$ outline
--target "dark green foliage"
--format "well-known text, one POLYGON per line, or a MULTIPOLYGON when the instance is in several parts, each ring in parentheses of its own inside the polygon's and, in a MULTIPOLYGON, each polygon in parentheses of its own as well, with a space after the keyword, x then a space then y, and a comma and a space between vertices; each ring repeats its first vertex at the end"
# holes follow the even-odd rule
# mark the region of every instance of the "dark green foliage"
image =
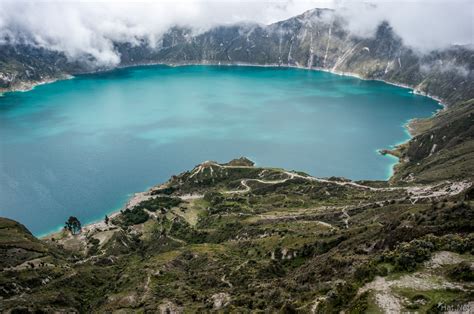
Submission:
POLYGON ((167 188, 163 188, 156 190, 151 191, 151 195, 158 195, 162 194, 169 195, 173 194, 177 189, 174 187, 165 187, 167 188))
POLYGON ((310 244, 304 244, 301 250, 301 251, 300 255, 304 257, 311 257, 315 255, 319 255, 325 253, 339 244, 345 240, 347 240, 347 236, 346 235, 343 235, 332 238, 319 240, 314 243, 310 244))
POLYGON ((413 271, 422 263, 430 258, 432 252, 439 250, 446 250, 459 253, 463 253, 472 251, 473 247, 472 234, 466 237, 462 237, 454 235, 447 235, 442 237, 438 237, 431 235, 426 236, 406 243, 402 243, 394 250, 383 254, 382 260, 392 263, 395 266, 396 270, 403 271, 413 271))
POLYGON ((81 224, 77 217, 71 216, 70 216, 66 222, 64 228, 69 231, 73 234, 76 234, 80 232, 81 230, 81 224))
POLYGON ((208 192, 204 194, 204 200, 208 201, 211 206, 213 206, 217 205, 221 203, 225 200, 225 198, 223 194, 218 192, 208 192))
POLYGON ((285 276, 286 272, 281 262, 277 260, 271 260, 267 265, 259 270, 258 277, 262 279, 265 279, 279 277, 285 276))
POLYGON ((357 287, 350 283, 343 281, 335 283, 335 287, 326 294, 327 299, 322 305, 323 312, 327 313, 336 311, 336 310, 341 308, 341 307, 349 305, 351 301, 355 296, 357 291, 357 287))
POLYGON ((431 257, 431 252, 434 251, 435 247, 433 243, 429 241, 420 240, 416 239, 408 243, 404 243, 397 248, 396 253, 389 256, 388 260, 394 264, 397 270, 404 271, 411 271, 415 270, 418 265, 423 262, 427 260, 431 257))
POLYGON ((378 264, 374 261, 370 261, 372 262, 365 263, 357 267, 354 273, 354 277, 357 282, 361 283, 365 283, 373 280, 375 276, 386 276, 387 274, 387 269, 382 266, 376 265, 378 264))
POLYGON ((142 209, 140 208, 135 208, 131 209, 126 209, 122 211, 120 217, 114 219, 114 223, 116 223, 124 227, 128 227, 129 226, 138 224, 143 223, 149 219, 149 214, 142 209))
POLYGON ((134 209, 140 210, 141 209, 145 209, 152 212, 155 212, 159 210, 166 210, 179 205, 183 202, 182 201, 181 199, 176 197, 158 196, 159 197, 152 198, 148 200, 143 201, 134 207, 134 209))
POLYGON ((452 279, 452 280, 466 282, 474 282, 474 270, 471 266, 471 265, 466 262, 461 262, 450 267, 447 273, 448 277, 452 279))
POLYGON ((207 239, 208 234, 204 232, 198 231, 190 226, 184 219, 176 218, 171 222, 171 226, 169 232, 170 235, 179 239, 183 240, 188 243, 205 243, 207 239))
POLYGON ((242 230, 243 226, 241 223, 237 222, 232 222, 234 223, 227 223, 222 226, 214 232, 208 235, 207 241, 213 243, 218 243, 235 238, 239 233, 242 230))
POLYGON ((98 239, 91 237, 89 238, 88 239, 88 244, 89 246, 87 254, 90 255, 94 255, 98 253, 99 245, 100 241, 98 239))
POLYGON ((347 313, 352 314, 359 314, 366 313, 368 306, 368 301, 369 293, 366 291, 359 296, 353 301, 351 303, 349 307, 349 309, 347 313))

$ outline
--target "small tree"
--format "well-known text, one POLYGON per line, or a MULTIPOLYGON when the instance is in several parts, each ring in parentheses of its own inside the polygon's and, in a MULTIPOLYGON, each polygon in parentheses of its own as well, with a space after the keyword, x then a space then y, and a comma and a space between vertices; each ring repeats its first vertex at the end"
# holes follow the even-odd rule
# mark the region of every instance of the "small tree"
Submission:
POLYGON ((109 222, 109 218, 106 214, 105 217, 104 221, 107 226, 109 222))
POLYGON ((74 217, 75 216, 70 216, 68 220, 65 223, 65 229, 69 230, 73 235, 80 233, 81 229, 81 224, 78 218, 74 217))

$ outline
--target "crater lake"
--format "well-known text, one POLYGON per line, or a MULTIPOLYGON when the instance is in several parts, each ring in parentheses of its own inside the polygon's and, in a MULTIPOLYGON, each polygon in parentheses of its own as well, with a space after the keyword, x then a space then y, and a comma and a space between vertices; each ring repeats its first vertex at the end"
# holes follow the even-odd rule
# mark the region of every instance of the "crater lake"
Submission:
POLYGON ((206 160, 225 162, 244 155, 262 166, 279 167, 304 171, 317 177, 338 176, 354 179, 388 179, 396 158, 380 155, 376 150, 392 147, 410 138, 404 126, 409 119, 429 116, 442 107, 432 99, 414 94, 407 89, 375 81, 369 81, 317 71, 288 68, 220 66, 189 66, 171 67, 158 65, 126 68, 105 72, 78 76, 72 79, 39 86, 28 92, 10 92, 0 97, 0 215, 20 221, 37 236, 58 230, 69 216, 76 216, 84 223, 102 219, 104 215, 121 208, 133 193, 142 191, 206 160))

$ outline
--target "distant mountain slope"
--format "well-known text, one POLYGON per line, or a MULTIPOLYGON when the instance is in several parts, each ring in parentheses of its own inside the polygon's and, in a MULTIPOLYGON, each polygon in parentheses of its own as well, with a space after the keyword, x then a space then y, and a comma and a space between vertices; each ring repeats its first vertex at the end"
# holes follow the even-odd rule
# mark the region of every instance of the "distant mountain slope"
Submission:
MULTIPOLYGON (((196 35, 192 29, 175 27, 166 32, 153 49, 146 45, 116 44, 116 50, 121 54, 121 65, 129 65, 155 62, 168 63, 203 63, 275 65, 317 68, 337 72, 353 73, 365 78, 385 80, 389 82, 407 85, 440 98, 449 103, 473 98, 474 94, 473 80, 474 56, 473 51, 459 46, 422 55, 403 45, 402 40, 393 31, 387 22, 381 23, 372 39, 353 36, 346 28, 346 21, 331 10, 315 9, 290 19, 266 26, 250 24, 217 27, 196 35)), ((6 89, 19 87, 24 82, 31 82, 58 77, 65 74, 74 74, 96 70, 86 58, 71 62, 61 53, 51 51, 26 45, 2 45, 0 52, 0 87, 6 89)))
POLYGON ((423 55, 418 54, 404 45, 401 40, 387 23, 381 23, 373 38, 361 38, 353 36, 346 30, 344 20, 330 11, 316 9, 291 19, 267 26, 250 25, 223 27, 218 27, 196 36, 188 29, 174 28, 164 35, 157 49, 143 54, 143 47, 131 47, 127 45, 118 45, 117 49, 121 54, 123 64, 133 64, 138 62, 191 63, 223 63, 227 64, 242 63, 266 65, 267 64, 313 68, 318 68, 335 72, 344 72, 356 74, 364 78, 385 80, 389 82, 410 86, 421 92, 433 95, 450 104, 462 100, 474 98, 474 87, 468 83, 473 81, 474 56, 473 51, 460 47, 456 47, 423 55))

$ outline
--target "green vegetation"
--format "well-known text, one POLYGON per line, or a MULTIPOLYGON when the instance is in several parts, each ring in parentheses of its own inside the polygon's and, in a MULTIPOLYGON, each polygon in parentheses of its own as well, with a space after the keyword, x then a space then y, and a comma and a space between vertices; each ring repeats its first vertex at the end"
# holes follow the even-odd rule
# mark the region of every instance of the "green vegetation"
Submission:
POLYGON ((128 209, 128 208, 122 211, 121 210, 121 215, 113 220, 113 223, 116 224, 126 227, 139 224, 146 222, 149 218, 149 214, 144 210, 142 208, 138 208, 128 209))
POLYGON ((473 266, 466 262, 461 262, 450 267, 447 274, 449 278, 450 278, 455 281, 464 282, 474 282, 474 270, 473 266))
POLYGON ((181 199, 176 197, 159 196, 145 201, 143 201, 133 208, 138 210, 143 209, 145 209, 149 211, 154 212, 161 210, 164 211, 177 206, 181 204, 182 203, 181 199))
POLYGON ((73 234, 73 235, 79 233, 81 230, 81 224, 77 217, 71 216, 70 216, 66 222, 64 228, 73 234))
POLYGON ((7 252, 0 278, 0 296, 4 298, 0 310, 17 309, 68 311, 155 311, 159 308, 170 311, 204 312, 217 310, 221 307, 230 312, 266 311, 275 312, 295 311, 329 313, 342 311, 353 313, 390 311, 379 302, 381 293, 400 309, 427 312, 462 305, 472 299, 473 226, 474 214, 471 188, 466 185, 456 193, 456 182, 419 189, 387 189, 387 185, 380 182, 358 182, 364 186, 352 185, 346 180, 333 178, 328 182, 292 176, 284 170, 222 165, 208 162, 171 179, 165 185, 150 190, 148 199, 131 208, 125 209, 106 224, 77 236, 61 233, 40 242, 14 222, 0 220, 0 250, 7 252), (28 295, 29 299, 17 299, 19 292, 28 295))

